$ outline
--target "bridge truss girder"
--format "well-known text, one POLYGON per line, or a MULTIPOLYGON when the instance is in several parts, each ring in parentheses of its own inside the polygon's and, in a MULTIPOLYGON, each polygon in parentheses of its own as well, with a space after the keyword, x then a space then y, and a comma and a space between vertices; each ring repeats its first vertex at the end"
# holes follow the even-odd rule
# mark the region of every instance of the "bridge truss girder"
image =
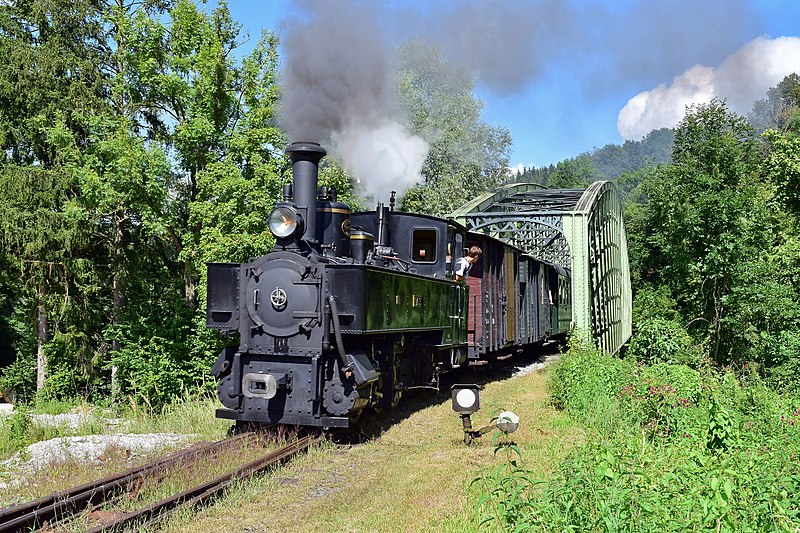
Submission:
POLYGON ((497 192, 484 195, 467 204, 449 216, 473 231, 485 233, 520 248, 536 258, 570 269, 572 276, 572 310, 574 327, 590 332, 597 345, 609 353, 617 353, 631 335, 631 289, 626 237, 622 215, 622 202, 612 182, 600 181, 583 190, 548 190, 534 184, 511 184, 497 192))

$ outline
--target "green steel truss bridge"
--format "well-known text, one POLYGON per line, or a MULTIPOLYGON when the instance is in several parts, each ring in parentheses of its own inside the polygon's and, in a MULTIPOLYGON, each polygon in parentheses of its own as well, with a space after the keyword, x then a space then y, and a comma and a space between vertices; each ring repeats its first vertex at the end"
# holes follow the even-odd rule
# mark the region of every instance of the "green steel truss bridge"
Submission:
POLYGON ((528 183, 506 185, 497 192, 487 193, 473 200, 448 216, 475 232, 485 233, 520 248, 534 257, 570 269, 572 276, 572 297, 573 327, 589 332, 599 347, 612 354, 616 353, 631 336, 631 285, 626 236, 622 216, 622 201, 614 185, 608 181, 597 181, 586 189, 570 190, 555 190, 528 183))

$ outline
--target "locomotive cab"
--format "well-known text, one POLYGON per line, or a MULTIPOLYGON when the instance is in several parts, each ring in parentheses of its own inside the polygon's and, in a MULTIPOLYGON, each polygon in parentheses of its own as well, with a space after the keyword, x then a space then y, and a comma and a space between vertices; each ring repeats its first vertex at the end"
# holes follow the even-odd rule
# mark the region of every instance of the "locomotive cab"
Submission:
POLYGON ((364 229, 374 235, 380 235, 381 240, 375 244, 399 259, 405 270, 436 279, 453 279, 454 261, 463 254, 465 228, 455 222, 428 216, 394 211, 389 211, 384 214, 384 228, 380 229, 380 204, 379 209, 374 211, 351 214, 351 227, 364 229))

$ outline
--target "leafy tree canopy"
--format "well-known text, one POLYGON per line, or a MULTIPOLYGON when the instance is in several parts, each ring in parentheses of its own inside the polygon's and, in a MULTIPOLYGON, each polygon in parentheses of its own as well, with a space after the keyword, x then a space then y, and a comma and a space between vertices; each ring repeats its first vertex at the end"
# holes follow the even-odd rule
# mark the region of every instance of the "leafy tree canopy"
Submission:
POLYGON ((423 183, 407 192, 402 205, 404 210, 443 216, 479 194, 494 189, 507 179, 508 153, 511 141, 507 129, 487 125, 480 118, 482 103, 473 96, 473 82, 466 72, 448 62, 439 48, 422 41, 410 41, 401 48, 399 54, 400 90, 404 105, 409 114, 412 132, 424 138, 430 145, 430 151, 423 168, 423 183))

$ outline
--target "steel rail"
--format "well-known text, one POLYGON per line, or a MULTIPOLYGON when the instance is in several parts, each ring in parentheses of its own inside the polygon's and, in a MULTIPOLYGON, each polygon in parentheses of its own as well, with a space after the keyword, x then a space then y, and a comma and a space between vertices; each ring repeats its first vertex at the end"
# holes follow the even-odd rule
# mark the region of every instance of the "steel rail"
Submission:
POLYGON ((130 513, 121 514, 111 521, 89 529, 87 533, 96 533, 121 529, 130 524, 141 521, 145 529, 159 522, 182 508, 202 504, 218 496, 229 487, 232 483, 260 473, 278 464, 285 462, 320 441, 322 437, 318 436, 305 436, 295 442, 252 461, 238 468, 209 481, 130 513))
POLYGON ((0 533, 33 529, 41 526, 48 522, 76 514, 90 504, 96 504, 105 500, 116 491, 129 484, 157 474, 183 461, 218 451, 228 446, 253 441, 257 435, 251 432, 241 434, 199 447, 178 451, 164 458, 91 482, 22 504, 0 509, 0 533))

